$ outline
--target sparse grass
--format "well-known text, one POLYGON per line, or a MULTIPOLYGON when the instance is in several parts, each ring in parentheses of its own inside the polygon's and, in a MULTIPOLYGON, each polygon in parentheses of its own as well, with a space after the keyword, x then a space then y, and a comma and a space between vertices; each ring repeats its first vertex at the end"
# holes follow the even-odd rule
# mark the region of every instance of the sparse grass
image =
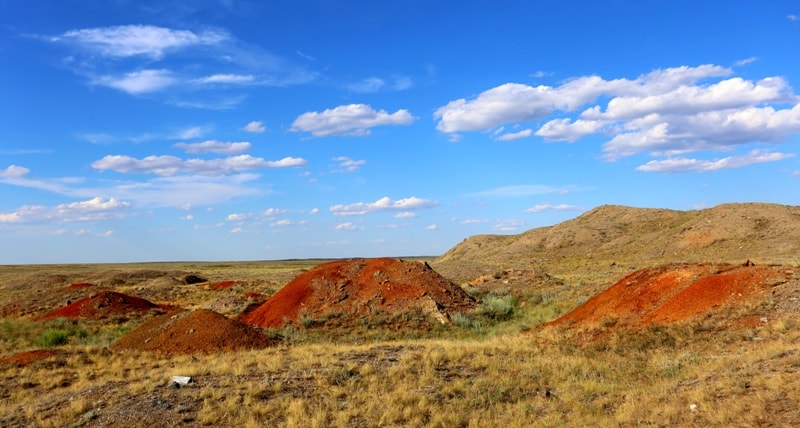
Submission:
MULTIPOLYGON (((728 320, 764 312, 764 305, 744 306, 725 313, 723 318, 703 318, 679 325, 625 330, 612 317, 589 329, 540 326, 576 306, 595 283, 580 284, 581 279, 571 277, 543 288, 497 290, 471 289, 483 301, 475 311, 452 315, 452 325, 444 325, 420 312, 396 317, 384 313, 370 320, 333 315, 267 331, 267 335, 285 337, 277 348, 216 355, 172 356, 144 353, 113 353, 103 348, 142 320, 116 322, 56 321, 40 323, 14 318, 0 320, 0 357, 40 346, 36 343, 50 330, 69 333, 59 355, 25 367, 0 365, 0 426, 408 426, 766 426, 798 426, 800 418, 800 340, 800 324, 793 317, 772 318, 746 329, 731 329, 728 320), (176 390, 169 387, 173 375, 193 376, 197 383, 176 390)), ((232 264, 213 268, 209 277, 232 279, 232 271, 254 265, 232 264)), ((274 265, 240 273, 246 278, 290 271, 274 265)), ((257 292, 275 285, 262 279, 257 292)), ((181 291, 206 293, 186 286, 181 291)), ((198 293, 189 300, 207 298, 198 293)))

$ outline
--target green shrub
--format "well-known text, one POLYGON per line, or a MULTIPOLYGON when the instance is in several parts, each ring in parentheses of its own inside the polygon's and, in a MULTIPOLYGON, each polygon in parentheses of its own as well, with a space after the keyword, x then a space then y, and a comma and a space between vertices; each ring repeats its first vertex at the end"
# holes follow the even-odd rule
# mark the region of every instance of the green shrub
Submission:
POLYGON ((69 337, 68 331, 51 329, 52 330, 46 330, 42 335, 40 339, 40 345, 43 347, 48 348, 62 345, 66 344, 69 337))
POLYGON ((490 295, 483 299, 479 308, 481 314, 491 319, 500 321, 509 319, 515 314, 515 307, 513 298, 509 295, 503 296, 494 296, 490 295))

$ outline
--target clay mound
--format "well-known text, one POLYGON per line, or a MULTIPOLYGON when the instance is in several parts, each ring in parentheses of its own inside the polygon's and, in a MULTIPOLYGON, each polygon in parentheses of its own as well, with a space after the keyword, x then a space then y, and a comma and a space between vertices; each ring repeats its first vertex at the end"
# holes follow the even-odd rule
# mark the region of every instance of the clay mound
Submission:
POLYGON ((126 350, 153 351, 165 354, 191 354, 200 353, 204 354, 227 351, 259 349, 275 344, 275 341, 268 339, 260 329, 242 323, 206 309, 170 313, 151 319, 111 344, 109 348, 116 351, 126 350))
POLYGON ((174 309, 173 307, 158 305, 144 299, 120 293, 109 291, 103 291, 68 304, 39 318, 39 320, 43 320, 57 318, 80 318, 99 319, 114 315, 125 315, 133 313, 145 313, 155 309, 174 309))
POLYGON ((773 288, 791 281, 790 287, 797 287, 793 272, 784 267, 776 266, 753 266, 748 263, 744 266, 711 264, 693 264, 667 265, 639 270, 628 275, 603 292, 595 296, 574 310, 548 324, 574 323, 580 325, 598 324, 610 320, 619 325, 638 326, 648 324, 665 324, 678 322, 728 306, 749 302, 760 302, 759 298, 767 296, 773 288))
POLYGON ((432 270, 426 263, 412 262, 385 258, 340 260, 324 263, 299 275, 260 306, 244 315, 241 319, 245 323, 268 327, 280 327, 287 321, 297 321, 300 316, 318 319, 327 314, 371 315, 380 312, 398 314, 418 309, 430 314, 443 322, 447 321, 450 313, 468 310, 475 306, 475 300, 459 287, 432 270))

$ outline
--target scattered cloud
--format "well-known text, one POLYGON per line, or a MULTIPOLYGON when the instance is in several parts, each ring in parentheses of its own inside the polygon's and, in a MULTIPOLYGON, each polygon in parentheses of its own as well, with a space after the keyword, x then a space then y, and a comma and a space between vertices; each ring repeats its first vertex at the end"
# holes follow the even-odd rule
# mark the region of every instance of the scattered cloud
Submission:
POLYGON ((317 208, 312 208, 309 212, 309 214, 314 215, 319 213, 321 211, 317 208))
POLYGON ((408 211, 404 211, 394 215, 394 218, 400 219, 409 218, 416 218, 417 216, 418 215, 414 212, 408 211))
POLYGON ((161 176, 173 176, 179 174, 193 174, 213 176, 222 175, 257 169, 289 167, 301 167, 307 165, 307 160, 300 158, 287 157, 277 161, 268 161, 261 158, 248 155, 242 155, 225 158, 208 160, 198 159, 183 159, 173 156, 166 155, 156 156, 150 156, 140 159, 122 155, 109 155, 92 163, 92 167, 100 171, 110 170, 121 173, 154 174, 161 176))
POLYGON ((331 109, 327 109, 322 112, 308 112, 299 116, 292 124, 290 130, 294 132, 309 132, 314 136, 319 137, 339 135, 362 136, 369 135, 371 127, 391 125, 408 125, 414 121, 414 117, 406 110, 402 109, 390 114, 384 110, 376 111, 370 106, 363 104, 351 104, 341 106, 331 109))
POLYGON ((567 188, 544 185, 514 185, 495 188, 467 195, 471 197, 517 197, 555 193, 566 193, 568 192, 567 188))
POLYGON ((182 149, 187 153, 194 154, 210 153, 221 154, 231 154, 244 152, 250 150, 252 144, 248 142, 222 142, 214 140, 209 140, 198 143, 188 143, 182 142, 174 144, 174 147, 182 149))
POLYGON ((227 221, 245 221, 250 219, 254 217, 252 213, 231 213, 233 214, 229 214, 226 218, 227 221))
POLYGON ((262 213, 264 216, 271 217, 285 214, 289 211, 285 209, 272 208, 268 208, 262 213))
POLYGON ((530 77, 537 78, 541 78, 548 77, 554 75, 554 73, 553 72, 541 71, 537 71, 535 72, 530 74, 530 77))
POLYGON ((787 14, 787 19, 791 21, 800 21, 800 16, 795 14, 789 14, 788 16, 787 14))
POLYGON ((376 92, 380 89, 385 85, 385 80, 375 77, 371 77, 363 80, 359 82, 348 85, 347 88, 351 91, 361 93, 367 93, 376 92))
POLYGON ((177 83, 177 79, 172 74, 169 70, 161 69, 148 69, 126 73, 120 76, 110 76, 108 75, 95 78, 92 83, 99 85, 117 89, 132 95, 137 95, 159 91, 164 89, 177 83))
POLYGON ((566 204, 559 204, 555 205, 548 203, 542 203, 534 206, 525 210, 526 213, 538 213, 548 211, 581 211, 584 209, 578 206, 566 204))
POLYGON ((360 227, 351 222, 344 222, 346 223, 342 223, 335 226, 335 230, 345 230, 347 231, 352 230, 356 230, 360 227))
POLYGON ((266 127, 264 125, 261 121, 252 121, 243 127, 244 131, 252 133, 262 133, 266 131, 266 127))
POLYGON ((384 197, 375 202, 369 203, 360 202, 347 205, 334 205, 329 208, 332 214, 337 215, 362 215, 370 213, 393 211, 410 211, 431 208, 437 206, 439 202, 418 198, 414 196, 394 201, 387 197, 384 197))
POLYGON ((310 61, 314 61, 317 59, 299 50, 297 50, 296 53, 300 57, 310 61))
POLYGON ((495 139, 499 141, 511 141, 523 138, 531 137, 533 131, 530 129, 525 129, 520 131, 512 133, 508 133, 497 136, 495 139))
POLYGON ((0 170, 0 178, 19 178, 23 177, 31 171, 27 168, 15 165, 11 165, 4 170, 0 170))
POLYGON ((480 224, 488 222, 488 220, 484 219, 465 219, 458 222, 463 225, 476 224, 480 224))
POLYGON ((393 75, 388 81, 385 79, 377 77, 370 77, 366 78, 361 81, 347 85, 347 89, 353 92, 362 93, 372 93, 384 90, 385 91, 399 91, 406 90, 413 87, 413 81, 410 77, 403 75, 393 75))
POLYGON ((338 163, 338 167, 332 172, 354 172, 358 170, 362 166, 367 162, 364 160, 354 160, 348 157, 342 156, 332 158, 332 160, 338 163))
POLYGON ((520 230, 526 223, 521 220, 515 220, 504 220, 499 222, 493 226, 493 229, 500 232, 512 232, 520 230))
POLYGON ((750 57, 735 62, 735 66, 744 66, 755 62, 759 60, 758 59, 757 57, 750 57))
POLYGON ((193 83, 202 85, 213 84, 238 84, 238 85, 255 83, 256 79, 255 76, 251 74, 216 74, 192 80, 193 83))
POLYGON ((669 173, 688 172, 708 172, 717 170, 738 168, 754 164, 778 161, 793 157, 793 154, 774 152, 763 152, 758 150, 754 150, 743 156, 735 156, 727 157, 711 161, 681 157, 649 162, 636 168, 638 171, 647 172, 669 173))
POLYGON ((439 228, 437 224, 430 224, 425 227, 426 230, 437 230, 439 228))
POLYGON ((187 30, 178 30, 148 25, 124 25, 119 26, 74 30, 68 31, 59 36, 53 37, 49 41, 75 44, 80 48, 102 56, 114 58, 122 58, 134 56, 144 56, 153 59, 161 59, 169 51, 174 51, 200 45, 215 45, 229 39, 228 33, 220 31, 206 31, 198 33, 187 30))
POLYGON ((11 213, 0 213, 0 223, 20 223, 65 222, 90 222, 122 218, 126 216, 130 207, 130 203, 111 198, 107 199, 96 197, 89 200, 62 204, 52 207, 37 205, 26 205, 11 213))

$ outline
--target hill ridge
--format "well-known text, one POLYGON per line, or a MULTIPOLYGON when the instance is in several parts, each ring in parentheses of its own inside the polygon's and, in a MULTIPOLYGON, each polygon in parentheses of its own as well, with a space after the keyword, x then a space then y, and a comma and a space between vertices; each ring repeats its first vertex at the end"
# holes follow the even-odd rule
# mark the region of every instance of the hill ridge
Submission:
POLYGON ((800 259, 800 207, 760 202, 727 203, 704 209, 682 211, 663 208, 641 208, 618 205, 600 205, 575 218, 550 226, 536 228, 514 235, 476 235, 465 239, 431 263, 444 275, 459 281, 468 279, 474 275, 501 269, 521 269, 540 268, 556 274, 593 274, 615 265, 634 267, 671 262, 712 262, 741 263, 747 260, 763 264, 796 264, 800 259))

